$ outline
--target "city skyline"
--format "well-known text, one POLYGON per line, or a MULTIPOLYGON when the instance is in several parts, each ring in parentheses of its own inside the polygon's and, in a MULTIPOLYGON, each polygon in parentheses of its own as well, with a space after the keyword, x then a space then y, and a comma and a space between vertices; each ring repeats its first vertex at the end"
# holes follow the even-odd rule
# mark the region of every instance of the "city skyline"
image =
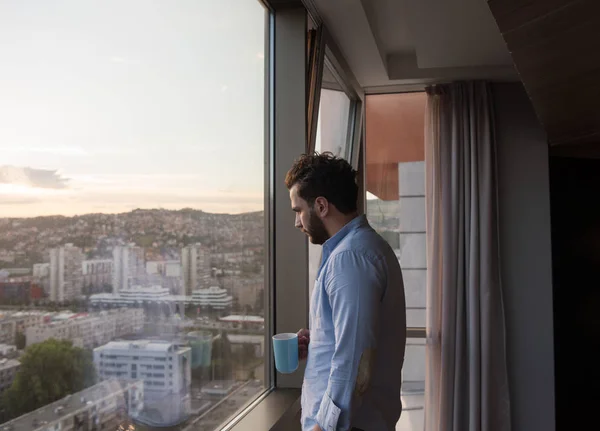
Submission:
POLYGON ((61 0, 50 3, 38 1, 0 4, 0 91, 3 95, 0 101, 0 212, 5 217, 23 217, 101 213, 116 214, 139 208, 180 209, 190 207, 209 212, 235 214, 263 209, 264 157, 264 10, 258 1, 206 2, 179 4, 137 1, 96 3, 92 9, 75 0, 61 0))

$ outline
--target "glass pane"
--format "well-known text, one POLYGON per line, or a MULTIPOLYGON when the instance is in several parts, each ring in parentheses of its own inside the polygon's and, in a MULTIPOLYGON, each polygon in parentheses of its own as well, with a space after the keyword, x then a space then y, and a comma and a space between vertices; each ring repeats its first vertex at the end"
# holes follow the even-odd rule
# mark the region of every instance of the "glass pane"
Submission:
POLYGON ((102 1, 57 0, 50 2, 0 2, 0 258, 0 424, 10 420, 14 431, 33 429, 43 425, 80 429, 165 429, 215 429, 264 390, 265 327, 264 322, 265 273, 264 160, 265 41, 266 11, 259 1, 193 2, 102 1), (40 391, 31 391, 32 381, 43 381, 40 391))
POLYGON ((425 339, 407 338, 405 358, 402 374, 403 378, 401 396, 403 409, 401 416, 396 426, 396 431, 424 431, 424 399, 425 377, 425 339))
POLYGON ((390 244, 398 256, 403 272, 407 306, 407 326, 412 327, 425 327, 426 289, 426 266, 424 140, 425 93, 404 93, 402 94, 370 95, 366 97, 366 162, 367 216, 371 224, 390 244))
POLYGON ((324 68, 320 98, 319 110, 315 144, 315 151, 320 152, 330 151, 335 155, 348 159, 349 155, 349 149, 348 134, 351 102, 349 98, 342 89, 327 65, 324 68))
MULTIPOLYGON (((426 327, 426 277, 427 273, 425 241, 426 226, 425 219, 424 125, 425 105, 426 97, 424 93, 405 93, 401 94, 372 95, 366 96, 366 162, 367 216, 371 224, 391 245, 399 259, 403 274, 406 297, 407 326, 412 327, 426 327)), ((396 431, 424 431, 425 345, 425 339, 408 339, 403 370, 402 396, 403 410, 396 431)))
MULTIPOLYGON (((326 63, 323 69, 322 85, 320 99, 318 121, 316 133, 315 152, 331 152, 335 155, 348 159, 350 155, 349 128, 351 101, 326 63)), ((321 246, 315 245, 309 242, 309 296, 312 292, 321 258, 321 246)))

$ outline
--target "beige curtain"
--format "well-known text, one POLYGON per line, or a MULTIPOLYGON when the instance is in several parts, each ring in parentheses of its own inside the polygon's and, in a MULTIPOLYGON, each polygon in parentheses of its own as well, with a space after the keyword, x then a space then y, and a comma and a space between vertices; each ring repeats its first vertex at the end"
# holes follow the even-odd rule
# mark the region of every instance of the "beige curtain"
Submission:
POLYGON ((480 82, 450 84, 428 88, 425 141, 427 236, 427 347, 425 425, 426 431, 510 431, 510 408, 506 362, 504 311, 500 281, 497 218, 496 162, 491 92, 488 84, 480 82))

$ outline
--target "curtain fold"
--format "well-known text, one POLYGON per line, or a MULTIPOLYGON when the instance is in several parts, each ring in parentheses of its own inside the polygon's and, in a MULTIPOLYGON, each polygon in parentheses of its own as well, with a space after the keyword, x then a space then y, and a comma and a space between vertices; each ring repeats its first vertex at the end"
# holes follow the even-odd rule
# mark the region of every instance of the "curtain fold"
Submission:
POLYGON ((489 84, 482 82, 470 82, 428 87, 425 139, 426 199, 427 227, 427 298, 426 431, 510 431, 510 408, 506 359, 504 312, 500 280, 496 167, 492 98, 489 84))

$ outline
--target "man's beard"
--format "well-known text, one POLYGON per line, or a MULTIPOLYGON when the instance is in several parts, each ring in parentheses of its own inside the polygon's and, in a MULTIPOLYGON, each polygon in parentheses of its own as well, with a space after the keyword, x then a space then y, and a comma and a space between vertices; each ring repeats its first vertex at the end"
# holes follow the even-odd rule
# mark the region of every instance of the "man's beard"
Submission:
POLYGON ((315 212, 311 210, 309 220, 309 225, 304 228, 309 237, 309 239, 313 244, 320 245, 324 244, 329 238, 329 235, 321 219, 317 216, 315 212))

